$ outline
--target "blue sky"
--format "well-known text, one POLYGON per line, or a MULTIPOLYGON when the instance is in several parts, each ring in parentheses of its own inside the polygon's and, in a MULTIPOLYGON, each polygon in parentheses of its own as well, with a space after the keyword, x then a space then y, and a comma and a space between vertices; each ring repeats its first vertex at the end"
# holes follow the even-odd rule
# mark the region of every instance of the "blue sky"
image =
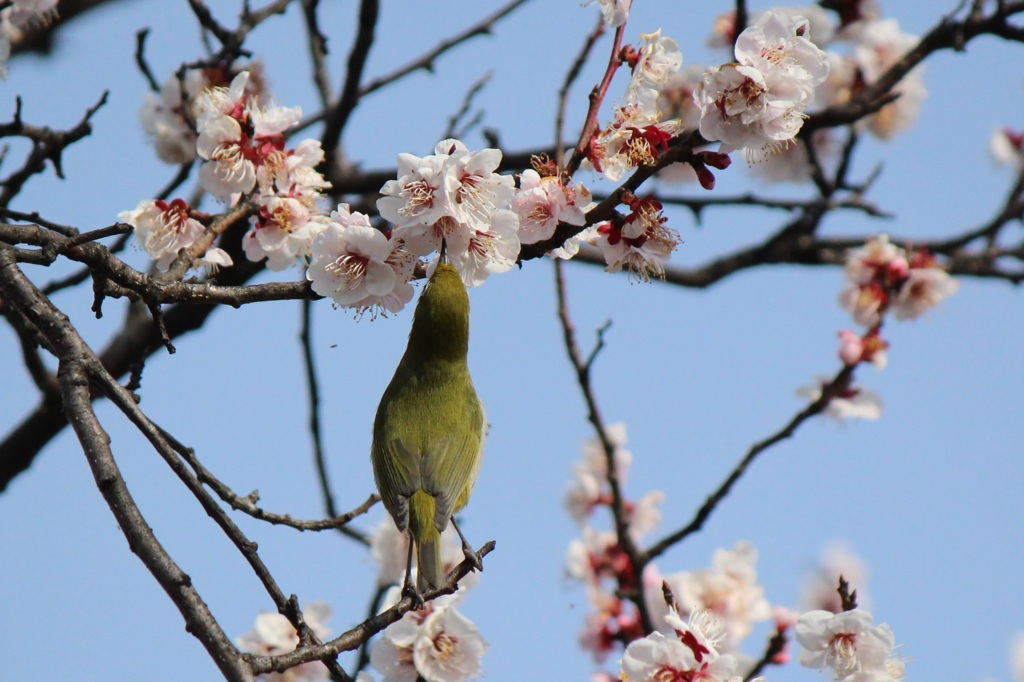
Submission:
MULTIPOLYGON (((867 562, 873 613, 891 625, 908 661, 908 679, 1009 680, 1008 649, 1012 633, 1024 629, 1016 577, 1024 563, 1019 340, 1024 334, 1020 293, 1005 283, 964 279, 959 292, 922 320, 888 325, 890 367, 860 369, 858 379, 884 397, 886 414, 874 424, 813 421, 759 459, 701 533, 659 559, 664 573, 707 566, 714 549, 750 539, 760 550, 759 574, 772 603, 795 606, 801 580, 828 543, 842 539, 867 562)), ((627 493, 635 499, 654 488, 666 491, 662 532, 683 525, 751 444, 776 431, 803 405, 793 392, 817 374, 837 371, 835 331, 853 324, 834 301, 843 283, 840 270, 775 267, 742 273, 704 292, 628 280, 576 263, 567 268, 571 307, 585 348, 604 321, 613 320, 594 374, 607 421, 626 421, 634 460, 627 493)), ((535 260, 472 291, 471 369, 492 426, 481 477, 461 527, 475 543, 498 542, 463 609, 491 644, 483 663, 489 679, 585 679, 595 667, 575 641, 587 609, 586 594, 563 576, 564 549, 577 532, 561 501, 582 441, 591 435, 559 336, 551 264, 535 260)), ((10 680, 217 679, 216 669, 126 543, 97 491, 76 441, 64 432, 0 498, 0 578, 8 586, 0 616, 0 648, 10 680)), ((180 339, 177 355, 156 354, 146 366, 142 406, 152 418, 194 448, 208 467, 242 494, 258 488, 265 508, 306 518, 320 517, 298 343, 300 304, 284 302, 220 310, 201 333, 180 339)), ((65 182, 48 174, 33 181, 14 207, 86 229, 104 226, 164 185, 174 170, 157 162, 136 121, 146 84, 131 63, 136 29, 152 26, 148 55, 158 79, 202 53, 187 7, 124 1, 74 22, 51 59, 17 58, 0 90, 0 110, 13 111, 14 94, 23 96, 26 121, 67 128, 109 87, 111 103, 94 118, 94 134, 65 154, 65 182)), ((869 198, 895 218, 872 222, 860 214, 833 214, 823 226, 827 235, 947 235, 980 224, 995 212, 1013 178, 985 156, 990 133, 998 125, 1021 125, 1024 84, 1018 47, 986 38, 926 62, 928 92, 917 127, 886 143, 865 141, 853 170, 857 178, 884 164, 869 198)), ((468 87, 488 70, 493 79, 476 102, 508 150, 550 143, 557 89, 596 12, 571 0, 528 4, 496 29, 438 60, 434 74, 420 73, 368 99, 351 121, 345 152, 367 168, 389 168, 398 152, 429 153, 468 87)), ((324 302, 315 306, 315 341, 331 479, 341 508, 356 506, 374 489, 368 455, 371 418, 405 344, 410 315, 358 322, 324 302)), ((271 604, 234 550, 123 418, 103 402, 97 407, 130 488, 157 535, 194 581, 229 634, 242 635, 271 604)), ((286 592, 332 604, 335 633, 363 619, 376 571, 366 551, 332 534, 303 534, 238 518, 286 592)), ((374 77, 407 62, 499 4, 463 1, 437 6, 386 2, 367 75, 374 77)), ((741 208, 708 211, 699 227, 684 210, 669 214, 684 240, 673 261, 690 266, 763 236, 787 219, 784 214, 741 208)), ((726 59, 705 46, 712 20, 728 3, 637 1, 627 37, 659 28, 679 41, 686 64, 726 59)), ((315 108, 295 11, 255 33, 252 48, 265 58, 272 90, 282 104, 315 108)), ((12 333, 2 327, 0 353, 6 365, 0 400, 0 430, 7 432, 36 402, 12 333)), ((119 325, 124 306, 108 300, 102 321, 91 318, 89 291, 63 293, 55 299, 92 343, 101 345, 119 325)), ((717 176, 722 197, 752 189, 776 196, 811 196, 809 187, 764 185, 738 163, 717 176)), ((347 52, 355 10, 339 2, 324 9, 336 81, 347 52)), ((909 32, 921 33, 956 3, 882 3, 909 32)), ((568 120, 579 122, 605 56, 600 50, 577 84, 568 120)), ((770 681, 824 679, 793 665, 767 671, 770 681)), ((292 272, 263 274, 258 281, 297 279, 292 272)), ((28 270, 39 283, 65 272, 28 270)), ((746 648, 756 655, 765 632, 758 630, 746 648)), ((225 21, 234 3, 210 3, 225 21)), ((377 507, 360 526, 369 529, 384 512, 377 507)), ((704 191, 687 185, 674 190, 688 197, 704 191)), ((131 252, 128 261, 143 268, 144 253, 131 252)), ((475 134, 465 140, 472 149, 485 145, 475 134)))

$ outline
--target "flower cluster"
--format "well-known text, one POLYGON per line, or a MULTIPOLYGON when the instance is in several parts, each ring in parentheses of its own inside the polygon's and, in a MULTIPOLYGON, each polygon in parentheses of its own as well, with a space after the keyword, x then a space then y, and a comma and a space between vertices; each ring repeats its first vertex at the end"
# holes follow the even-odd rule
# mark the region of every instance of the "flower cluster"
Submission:
MULTIPOLYGON (((601 442, 595 438, 585 442, 582 448, 582 461, 575 466, 573 481, 567 489, 565 501, 570 514, 579 525, 582 537, 571 541, 567 553, 566 569, 568 575, 584 584, 593 610, 588 616, 580 636, 581 645, 592 652, 596 660, 603 661, 610 652, 644 635, 639 613, 634 605, 618 596, 623 592, 637 591, 639 577, 614 531, 596 529, 590 525, 594 512, 600 507, 611 507, 613 499, 608 477, 608 456, 601 442)), ((665 499, 662 491, 652 491, 639 501, 623 500, 631 540, 636 544, 661 521, 658 505, 665 499)), ((626 428, 624 424, 612 424, 607 427, 606 434, 613 448, 612 459, 620 490, 624 489, 632 456, 626 448, 626 428)))
MULTIPOLYGON (((676 611, 670 611, 665 620, 671 629, 670 635, 657 632, 632 642, 627 646, 622 659, 621 679, 626 682, 646 682, 654 680, 700 680, 708 682, 742 682, 745 676, 741 670, 737 656, 722 651, 722 643, 726 636, 722 621, 709 611, 694 611, 687 620, 683 620, 676 611)), ((764 682, 764 677, 758 677, 750 682, 764 682)))
MULTIPOLYGON (((533 161, 534 168, 526 170, 521 174, 520 185, 511 202, 511 208, 519 218, 519 239, 521 244, 531 244, 550 239, 553 235, 559 223, 581 226, 585 225, 585 214, 593 205, 589 191, 581 183, 572 183, 563 177, 553 163, 536 157, 533 161)), ((553 254, 568 258, 578 250, 578 236, 562 247, 569 252, 553 254)))
MULTIPOLYGON (((677 645, 693 641, 682 635, 690 627, 681 620, 680 613, 701 627, 714 625, 714 657, 702 661, 698 655, 697 669, 718 677, 691 677, 695 679, 733 679, 738 658, 723 656, 737 652, 740 641, 750 633, 753 623, 770 618, 771 609, 756 578, 756 551, 749 543, 739 542, 734 549, 716 551, 711 568, 662 576, 654 564, 648 564, 640 576, 614 530, 601 530, 591 525, 597 508, 612 508, 613 499, 609 481, 609 456, 600 442, 595 438, 584 443, 581 462, 575 466, 573 479, 566 493, 566 508, 580 527, 581 537, 571 541, 567 554, 567 575, 584 584, 592 608, 580 634, 580 643, 601 663, 615 650, 625 650, 622 679, 662 679, 642 676, 656 669, 649 666, 663 663, 677 666, 696 665, 677 645), (637 604, 622 597, 627 594, 642 595, 644 609, 657 633, 647 637, 637 604), (666 588, 674 600, 666 604, 666 588)), ((636 500, 622 499, 622 511, 631 543, 635 546, 662 521, 659 507, 666 496, 656 489, 636 500)), ((607 428, 607 437, 613 449, 611 457, 620 492, 624 489, 632 457, 626 446, 626 426, 616 423, 607 428)))
MULTIPOLYGON (((232 204, 242 196, 249 196, 259 208, 242 243, 247 258, 255 262, 266 259, 269 270, 281 270, 309 257, 312 239, 330 223, 318 206, 322 190, 330 186, 315 168, 324 158, 319 142, 308 138, 289 150, 285 144, 285 131, 297 124, 301 115, 300 107, 259 106, 258 94, 262 92, 261 79, 244 70, 233 76, 227 86, 219 85, 231 72, 223 69, 185 70, 183 78, 170 78, 162 87, 160 96, 150 95, 139 114, 145 129, 152 136, 159 157, 168 162, 189 163, 198 157, 204 161, 198 173, 202 189, 232 204), (196 133, 191 132, 194 119, 196 133)), ((170 204, 143 201, 135 211, 122 213, 120 218, 136 227, 144 247, 162 269, 202 233, 195 222, 189 222, 189 208, 177 199, 170 204)), ((228 255, 219 249, 207 252, 208 265, 231 265, 228 255)))
POLYGON ((257 262, 266 259, 269 270, 282 270, 309 257, 312 239, 328 223, 317 206, 322 190, 330 186, 315 168, 323 159, 323 152, 317 140, 305 139, 292 149, 285 148, 285 131, 297 124, 301 116, 300 107, 260 106, 257 98, 248 93, 249 72, 242 72, 225 88, 210 88, 202 92, 197 102, 197 153, 205 162, 198 173, 201 186, 212 194, 229 201, 236 195, 252 195, 260 210, 252 220, 253 226, 242 241, 246 257, 257 262))
POLYGON ((198 103, 201 93, 210 88, 228 86, 236 75, 244 71, 250 74, 245 86, 247 93, 254 98, 263 96, 262 66, 258 61, 227 68, 199 68, 185 69, 180 76, 173 74, 161 85, 159 93, 146 93, 144 102, 139 111, 139 118, 143 128, 153 143, 158 158, 166 163, 173 164, 191 163, 196 157, 196 145, 197 137, 194 131, 195 122, 198 117, 198 103))
POLYGON ((365 214, 350 211, 348 204, 341 204, 330 214, 330 221, 313 239, 310 247, 311 259, 305 275, 315 293, 332 299, 335 305, 354 309, 359 313, 370 311, 372 315, 389 312, 398 312, 412 299, 413 290, 409 282, 413 275, 416 258, 406 250, 401 242, 374 228, 365 214))
MULTIPOLYGON (((370 665, 382 675, 381 682, 414 682, 419 678, 432 682, 459 682, 476 677, 481 671, 481 659, 488 646, 474 624, 456 609, 466 590, 475 584, 474 572, 460 583, 460 593, 443 596, 426 603, 422 609, 407 612, 402 619, 390 625, 374 643, 370 651, 370 665)), ((399 532, 390 518, 385 518, 372 538, 371 550, 380 567, 378 585, 399 583, 403 580, 408 549, 408 535, 399 532)), ((445 570, 450 570, 463 559, 462 547, 449 528, 442 536, 442 559, 445 570)), ((401 599, 400 587, 391 587, 384 601, 384 609, 389 608, 401 599)))
MULTIPOLYGON (((902 32, 897 19, 892 19, 859 22, 847 28, 846 33, 855 43, 854 53, 848 59, 852 65, 854 74, 850 88, 855 91, 860 87, 873 84, 919 42, 919 37, 902 32)), ((881 139, 887 139, 896 133, 908 129, 915 121, 926 93, 924 85, 922 67, 918 66, 908 72, 899 83, 891 89, 899 97, 866 120, 869 130, 881 139)))
POLYGON ((814 102, 816 88, 829 74, 829 63, 824 52, 811 41, 809 23, 804 16, 784 12, 765 12, 758 21, 740 34, 735 44, 735 61, 705 74, 693 96, 701 109, 699 128, 705 139, 722 141, 722 151, 746 148, 749 152, 766 156, 785 148, 801 129, 807 108, 814 102))
POLYGON ((494 148, 472 153, 460 140, 446 139, 436 145, 434 154, 422 157, 406 153, 398 155, 398 178, 387 182, 381 189, 382 197, 376 202, 381 215, 393 225, 393 238, 401 240, 414 256, 425 256, 440 250, 443 240, 450 260, 468 287, 480 284, 491 274, 509 271, 514 265, 520 249, 519 216, 510 208, 515 190, 513 177, 495 173, 501 159, 501 152, 494 148))
MULTIPOLYGON (((958 289, 958 282, 939 266, 934 256, 922 249, 910 252, 891 243, 885 234, 871 238, 863 247, 850 250, 845 266, 846 285, 838 296, 840 305, 851 312, 855 321, 868 328, 863 334, 848 330, 839 331, 839 359, 848 367, 869 362, 879 369, 886 367, 888 342, 881 337, 881 328, 884 316, 891 310, 898 320, 918 317, 958 289)), ((881 417, 882 405, 880 397, 872 391, 851 384, 843 387, 829 402, 824 411, 829 416, 841 422, 849 418, 876 419, 881 417)), ((815 384, 798 389, 797 394, 814 401, 820 398, 823 388, 832 380, 819 377, 815 384)))
POLYGON ((757 549, 747 541, 740 541, 731 549, 718 549, 713 554, 711 567, 665 575, 663 581, 671 590, 676 600, 675 606, 681 613, 692 614, 707 610, 720 620, 721 637, 719 646, 722 651, 738 651, 741 641, 752 631, 754 624, 768 619, 772 616, 771 606, 764 596, 764 590, 757 580, 757 549))
MULTIPOLYGON (((243 651, 262 656, 272 656, 288 653, 296 649, 299 643, 298 634, 286 617, 278 613, 260 612, 253 629, 235 641, 243 651)), ((319 660, 297 666, 281 673, 271 673, 259 677, 265 682, 310 682, 329 679, 328 669, 319 660)), ((303 611, 305 621, 320 639, 327 639, 331 631, 326 626, 326 622, 330 615, 330 607, 322 602, 314 602, 307 605, 303 611)))
MULTIPOLYGON (((205 226, 192 216, 193 212, 185 201, 175 198, 172 202, 144 200, 133 210, 119 213, 118 219, 131 225, 142 247, 154 261, 158 270, 166 271, 182 250, 191 246, 205 231, 205 226)), ((230 256, 221 248, 209 248, 192 263, 192 267, 209 272, 216 271, 219 267, 233 265, 230 256)))
POLYGON ((848 281, 839 297, 840 305, 851 312, 857 323, 870 328, 878 326, 886 312, 891 309, 898 320, 916 318, 939 303, 942 299, 956 292, 959 284, 940 267, 935 258, 925 250, 917 250, 909 254, 906 250, 890 243, 887 235, 882 234, 869 240, 864 246, 850 251, 845 267, 845 275, 848 281))
POLYGON ((902 659, 893 655, 895 640, 892 632, 887 624, 874 625, 872 615, 860 608, 838 613, 822 610, 810 611, 802 614, 796 624, 794 634, 802 649, 799 658, 800 665, 810 668, 830 668, 834 674, 833 680, 849 682, 893 682, 903 679, 904 664, 902 659))
MULTIPOLYGON (((710 41, 712 45, 732 47, 735 41, 735 62, 709 72, 705 78, 714 87, 697 94, 697 103, 707 113, 700 130, 705 136, 718 135, 728 149, 746 146, 749 153, 757 150, 759 163, 753 166, 758 176, 771 181, 804 181, 811 171, 804 145, 787 134, 791 129, 799 130, 803 118, 816 107, 839 106, 876 81, 918 43, 918 37, 903 32, 895 19, 881 19, 876 3, 870 0, 839 2, 834 14, 815 4, 750 13, 753 25, 736 39, 735 13, 719 16, 710 41), (775 60, 781 68, 755 73, 762 58, 775 60), (779 35, 779 22, 796 32, 779 35), (813 74, 812 86, 798 66, 813 74), (765 31, 771 23, 776 25, 776 30, 765 31), (772 46, 783 47, 780 53, 772 46)), ((891 89, 898 97, 858 125, 884 140, 914 123, 926 94, 920 65, 911 70, 891 89)), ((813 141, 820 161, 833 160, 841 148, 830 129, 816 130, 813 141)))
POLYGON ((633 69, 623 105, 615 107, 612 122, 605 128, 597 132, 590 141, 584 164, 613 181, 618 182, 628 170, 643 165, 653 164, 661 153, 667 150, 668 141, 680 126, 678 120, 664 120, 659 105, 661 92, 681 66, 682 56, 675 41, 662 35, 659 31, 641 35, 643 43, 639 50, 625 48, 626 61, 633 69))
POLYGON ((606 271, 617 272, 625 267, 637 279, 647 281, 652 277, 664 278, 664 266, 681 240, 678 232, 667 226, 662 204, 651 195, 641 198, 626 192, 622 199, 631 210, 627 215, 599 225, 588 236, 587 241, 601 250, 607 264, 606 271))

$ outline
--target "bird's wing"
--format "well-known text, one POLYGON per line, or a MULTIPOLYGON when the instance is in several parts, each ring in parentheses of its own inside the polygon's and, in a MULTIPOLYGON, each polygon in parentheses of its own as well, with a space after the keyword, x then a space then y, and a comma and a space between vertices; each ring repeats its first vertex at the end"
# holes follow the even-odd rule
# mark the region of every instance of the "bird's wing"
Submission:
POLYGON ((423 487, 420 463, 421 457, 407 448, 399 438, 387 439, 374 438, 371 448, 371 454, 377 479, 377 486, 384 505, 393 518, 398 528, 404 531, 408 526, 408 499, 415 492, 423 487))
POLYGON ((434 524, 440 530, 445 529, 452 515, 468 501, 469 491, 475 480, 482 457, 483 440, 485 418, 482 406, 475 393, 471 391, 464 407, 466 419, 470 420, 470 428, 464 430, 466 437, 459 439, 449 437, 438 443, 432 456, 424 459, 423 488, 435 496, 436 503, 434 524))

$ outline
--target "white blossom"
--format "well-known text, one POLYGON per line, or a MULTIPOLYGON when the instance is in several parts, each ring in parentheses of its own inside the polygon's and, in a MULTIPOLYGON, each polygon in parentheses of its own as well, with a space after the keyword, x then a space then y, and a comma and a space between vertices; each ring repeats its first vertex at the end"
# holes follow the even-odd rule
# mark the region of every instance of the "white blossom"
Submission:
MULTIPOLYGON (((824 414, 842 424, 849 419, 857 419, 876 420, 881 417, 883 406, 881 398, 878 394, 868 389, 856 386, 849 386, 831 399, 824 409, 824 414)), ((812 401, 818 400, 822 394, 822 387, 832 382, 830 377, 817 377, 817 383, 801 387, 797 391, 797 395, 812 401)))
POLYGON ((147 200, 141 201, 135 209, 118 214, 118 219, 132 226, 142 247, 155 262, 159 270, 166 271, 181 250, 189 247, 205 231, 203 225, 189 215, 189 207, 182 199, 176 199, 170 202, 147 200))
POLYGON ((826 55, 806 37, 810 27, 807 19, 799 15, 765 12, 758 21, 740 34, 735 45, 735 62, 705 74, 694 96, 702 111, 699 131, 706 139, 722 141, 722 151, 743 148, 768 153, 781 149, 800 131, 807 108, 813 103, 815 87, 828 75, 829 64, 826 55))
POLYGON ((590 5, 596 2, 599 4, 604 20, 611 28, 616 28, 624 24, 627 20, 632 0, 586 0, 581 4, 584 6, 590 5))
MULTIPOLYGON (((299 645, 299 638, 294 628, 285 616, 278 613, 261 612, 257 617, 254 629, 235 640, 240 648, 247 652, 263 656, 272 656, 291 652, 299 645)), ((283 673, 270 673, 257 678, 266 682, 310 682, 329 679, 327 668, 319 661, 314 661, 291 668, 283 673)), ((327 639, 331 631, 326 626, 326 622, 330 615, 330 608, 325 602, 312 602, 304 607, 303 616, 306 623, 321 640, 327 639)))
POLYGON ((871 613, 858 609, 834 614, 827 611, 810 611, 801 615, 794 629, 794 637, 801 647, 799 661, 802 666, 812 668, 830 667, 834 672, 834 680, 864 680, 877 673, 889 674, 885 667, 894 647, 894 636, 887 624, 874 625, 871 613))

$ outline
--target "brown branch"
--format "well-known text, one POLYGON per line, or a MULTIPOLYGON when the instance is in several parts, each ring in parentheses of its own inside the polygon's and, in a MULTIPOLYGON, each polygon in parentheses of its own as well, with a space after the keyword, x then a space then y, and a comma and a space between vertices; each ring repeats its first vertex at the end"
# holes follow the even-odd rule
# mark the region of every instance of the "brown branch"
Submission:
POLYGON ((845 366, 836 375, 830 383, 822 388, 821 395, 793 417, 781 430, 752 446, 716 491, 709 496, 688 525, 668 535, 654 544, 640 555, 640 560, 644 566, 690 535, 699 531, 759 454, 778 443, 793 436, 799 427, 805 422, 823 411, 835 396, 851 383, 855 366, 845 366))
POLYGON ((309 426, 313 444, 314 460, 325 510, 328 516, 333 518, 337 515, 333 494, 331 490, 323 449, 320 419, 320 399, 319 386, 312 347, 312 318, 310 300, 302 301, 302 317, 300 335, 300 343, 309 398, 309 426))
POLYGON ((480 114, 471 119, 461 130, 457 127, 470 110, 472 102, 476 95, 480 93, 492 77, 491 73, 487 72, 471 85, 465 94, 458 110, 449 117, 447 126, 444 133, 442 133, 441 139, 456 138, 462 138, 480 119, 480 114))
POLYGON ((1024 41, 1024 29, 1014 26, 1008 22, 1009 17, 1024 11, 1024 1, 1002 2, 988 17, 973 12, 960 22, 948 16, 932 29, 909 51, 874 82, 859 91, 845 103, 833 106, 810 116, 803 126, 802 134, 807 135, 819 128, 850 124, 878 110, 893 99, 892 88, 917 65, 934 52, 947 49, 962 50, 970 40, 983 35, 992 35, 1015 41, 1024 41))
POLYGON ((270 512, 258 506, 259 496, 257 490, 244 496, 238 494, 206 468, 196 456, 194 450, 177 440, 173 435, 154 425, 160 431, 161 435, 179 456, 191 467, 199 481, 210 488, 221 500, 233 509, 270 524, 290 527, 300 531, 321 531, 338 529, 365 546, 369 546, 369 538, 363 533, 357 530, 345 527, 350 521, 364 514, 380 500, 379 496, 373 493, 359 506, 348 512, 325 519, 315 520, 299 520, 289 515, 270 512))
MULTIPOLYGON (((253 671, 257 675, 273 672, 280 672, 300 664, 335 656, 345 651, 351 651, 360 647, 373 636, 401 618, 409 611, 417 607, 418 603, 409 595, 390 608, 369 618, 336 638, 322 645, 296 649, 292 652, 272 657, 264 656, 249 656, 253 671)), ((449 573, 444 584, 438 589, 429 591, 422 595, 426 602, 443 595, 452 594, 458 590, 458 584, 461 579, 474 570, 474 564, 468 557, 449 573)), ((488 541, 475 553, 478 562, 495 549, 494 541, 488 541)))
POLYGON ((599 15, 594 29, 590 32, 567 73, 558 94, 558 106, 555 124, 555 142, 556 150, 554 158, 560 163, 564 156, 563 129, 568 100, 569 91, 578 78, 594 46, 605 31, 605 23, 602 15, 599 15))
POLYGON ((625 28, 624 24, 616 28, 607 66, 601 82, 593 88, 589 96, 589 106, 579 138, 572 155, 566 163, 566 171, 571 177, 578 169, 589 147, 591 139, 600 129, 597 116, 611 83, 612 79, 622 62, 620 55, 621 46, 625 28))
MULTIPOLYGON (((256 543, 248 539, 240 529, 204 488, 202 482, 188 468, 177 455, 173 447, 163 436, 164 431, 155 425, 139 408, 132 395, 112 378, 97 360, 90 367, 90 376, 102 389, 104 393, 139 430, 185 486, 244 558, 274 603, 279 613, 287 617, 302 640, 319 644, 319 638, 304 621, 294 596, 286 596, 281 589, 258 553, 256 543)), ((330 671, 346 680, 347 676, 337 663, 328 657, 323 661, 330 671)))
POLYGON ((590 377, 593 363, 603 344, 603 333, 607 325, 599 332, 597 345, 585 360, 575 339, 575 328, 569 310, 562 261, 556 258, 553 262, 556 282, 557 312, 563 334, 564 344, 587 408, 588 418, 595 431, 604 452, 607 472, 606 476, 612 496, 610 507, 613 517, 618 544, 628 558, 633 571, 633 585, 628 586, 628 590, 622 590, 622 594, 636 605, 645 633, 654 631, 653 623, 643 592, 641 576, 645 562, 629 531, 629 521, 625 506, 625 501, 615 460, 616 448, 609 435, 600 411, 590 377))
POLYGON ((785 650, 788 640, 785 630, 776 630, 769 640, 762 656, 750 671, 749 670, 743 678, 745 682, 749 682, 755 678, 769 665, 773 665, 777 664, 775 658, 785 650))
POLYGON ((184 618, 187 630, 200 640, 226 679, 240 682, 252 679, 251 672, 192 584, 189 576, 182 571, 158 541, 131 496, 113 457, 109 439, 96 417, 91 404, 90 381, 99 365, 98 360, 67 319, 25 276, 16 265, 10 247, 0 244, 0 291, 6 300, 40 331, 48 348, 59 360, 58 377, 65 411, 85 453, 99 490, 114 515, 132 550, 140 559, 168 595, 184 618))
POLYGON ((323 166, 328 169, 339 165, 339 147, 344 129, 361 96, 359 85, 363 75, 370 49, 373 45, 379 12, 379 0, 361 0, 358 24, 356 36, 349 54, 345 79, 342 85, 339 102, 328 111, 325 119, 321 142, 325 155, 323 166))
POLYGON ((23 122, 21 118, 21 99, 16 97, 16 108, 13 120, 9 123, 0 124, 0 137, 23 137, 31 141, 32 147, 25 160, 22 167, 0 182, 0 206, 7 207, 13 198, 19 194, 25 183, 34 175, 41 173, 45 170, 47 160, 51 163, 58 178, 63 179, 62 157, 64 149, 92 133, 91 119, 100 108, 106 104, 109 91, 104 91, 99 100, 87 110, 76 125, 65 131, 58 131, 45 127, 32 126, 23 122))
POLYGON ((327 108, 332 98, 329 76, 326 63, 327 47, 327 38, 320 29, 317 12, 319 5, 319 0, 302 0, 302 10, 306 29, 313 81, 323 108, 327 108))
POLYGON ((449 38, 444 40, 431 50, 407 64, 389 73, 379 77, 365 84, 359 91, 359 96, 362 97, 394 82, 409 74, 422 70, 433 72, 435 60, 446 52, 478 35, 490 35, 496 23, 529 0, 513 0, 485 18, 461 32, 449 38))

